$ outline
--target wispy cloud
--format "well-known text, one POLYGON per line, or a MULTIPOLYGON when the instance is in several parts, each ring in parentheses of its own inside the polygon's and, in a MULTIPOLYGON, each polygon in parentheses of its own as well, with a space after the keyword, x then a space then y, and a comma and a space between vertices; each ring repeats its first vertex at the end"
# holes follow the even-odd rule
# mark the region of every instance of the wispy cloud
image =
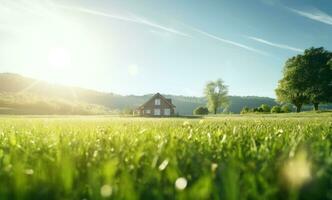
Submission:
POLYGON ((261 38, 260 38, 249 36, 246 37, 248 38, 255 41, 259 42, 263 44, 269 45, 270 46, 279 48, 293 51, 298 52, 302 52, 305 50, 294 47, 283 44, 280 44, 268 41, 261 38))
POLYGON ((288 8, 291 11, 299 15, 310 19, 313 20, 330 25, 332 25, 332 16, 316 8, 309 11, 297 10, 298 9, 288 8))
POLYGON ((202 30, 197 29, 193 27, 190 28, 197 32, 205 36, 218 41, 223 43, 238 47, 249 51, 264 55, 270 55, 267 53, 257 49, 238 42, 223 38, 220 37, 206 32, 202 30))
POLYGON ((142 17, 136 17, 138 16, 132 17, 123 16, 119 15, 115 15, 90 9, 82 8, 78 7, 58 6, 59 7, 65 9, 79 12, 93 15, 110 18, 111 19, 119 20, 133 23, 145 25, 150 27, 168 32, 174 34, 181 36, 188 37, 190 37, 191 36, 187 34, 173 28, 165 26, 155 22, 153 22, 149 20, 142 17))

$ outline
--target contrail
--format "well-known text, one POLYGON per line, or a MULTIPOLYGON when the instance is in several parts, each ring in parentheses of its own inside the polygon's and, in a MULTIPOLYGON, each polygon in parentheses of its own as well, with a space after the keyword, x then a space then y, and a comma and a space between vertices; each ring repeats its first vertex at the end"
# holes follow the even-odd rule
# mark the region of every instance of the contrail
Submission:
POLYGON ((119 20, 134 23, 145 25, 151 27, 165 31, 178 35, 186 37, 190 37, 191 36, 187 34, 172 28, 161 25, 153 22, 146 19, 137 17, 133 18, 118 15, 114 15, 98 11, 90 9, 75 7, 62 6, 58 5, 58 7, 69 10, 76 11, 93 15, 105 17, 117 20, 119 20))
POLYGON ((330 25, 332 25, 332 16, 331 16, 324 12, 318 9, 315 9, 311 11, 304 11, 291 8, 287 8, 291 11, 299 15, 307 18, 313 20, 330 25))
POLYGON ((305 52, 303 51, 305 50, 301 49, 295 47, 287 46, 289 45, 275 43, 265 40, 264 39, 250 36, 247 36, 247 38, 264 44, 275 47, 279 48, 293 51, 298 52, 305 52))
POLYGON ((193 29, 195 31, 208 37, 224 43, 232 45, 249 51, 261 54, 267 56, 265 55, 270 55, 265 52, 262 51, 246 45, 230 40, 219 37, 206 32, 192 27, 190 28, 193 29))

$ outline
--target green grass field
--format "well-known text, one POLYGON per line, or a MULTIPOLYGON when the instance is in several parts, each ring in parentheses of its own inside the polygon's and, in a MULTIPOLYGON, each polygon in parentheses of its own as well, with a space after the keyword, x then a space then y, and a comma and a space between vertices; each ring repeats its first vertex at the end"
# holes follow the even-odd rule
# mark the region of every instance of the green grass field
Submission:
POLYGON ((33 116, 29 117, 11 116, 0 116, 0 199, 145 199, 224 199, 228 200, 245 199, 332 199, 332 113, 307 113, 301 114, 230 116, 209 117, 204 119, 183 119, 179 118, 169 119, 99 117, 47 117, 33 116))

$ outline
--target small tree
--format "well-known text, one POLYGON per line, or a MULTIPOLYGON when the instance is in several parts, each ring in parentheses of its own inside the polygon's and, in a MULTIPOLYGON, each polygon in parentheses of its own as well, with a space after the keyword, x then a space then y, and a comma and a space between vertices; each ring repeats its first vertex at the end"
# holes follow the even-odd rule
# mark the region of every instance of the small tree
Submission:
POLYGON ((282 111, 280 106, 276 105, 277 106, 273 106, 271 110, 271 113, 281 113, 282 111))
POLYGON ((223 106, 225 107, 229 105, 228 92, 228 88, 221 79, 217 79, 219 80, 208 82, 206 86, 205 85, 205 90, 204 92, 206 97, 208 101, 207 105, 208 105, 209 110, 215 114, 216 114, 218 109, 223 106))
POLYGON ((270 106, 266 104, 262 104, 260 107, 263 113, 264 112, 270 112, 271 110, 270 106))
POLYGON ((208 108, 201 106, 199 107, 197 107, 193 112, 194 115, 207 115, 209 112, 208 108))

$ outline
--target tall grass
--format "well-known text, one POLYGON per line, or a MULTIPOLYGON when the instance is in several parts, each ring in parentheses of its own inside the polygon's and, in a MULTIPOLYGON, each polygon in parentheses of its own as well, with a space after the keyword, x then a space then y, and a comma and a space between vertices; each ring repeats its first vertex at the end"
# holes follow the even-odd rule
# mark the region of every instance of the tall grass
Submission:
POLYGON ((244 117, 198 119, 191 120, 183 119, 96 118, 0 118, 0 199, 225 199, 229 200, 242 199, 332 199, 332 117, 328 114, 319 116, 298 118, 285 116, 276 118, 244 117))

